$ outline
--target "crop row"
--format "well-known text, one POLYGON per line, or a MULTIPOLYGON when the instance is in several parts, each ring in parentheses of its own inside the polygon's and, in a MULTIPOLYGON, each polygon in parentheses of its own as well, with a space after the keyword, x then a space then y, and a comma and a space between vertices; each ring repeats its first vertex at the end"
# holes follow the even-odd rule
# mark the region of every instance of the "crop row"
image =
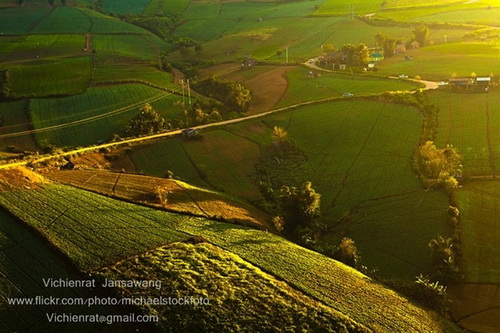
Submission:
MULTIPOLYGON (((87 226, 63 233, 57 237, 50 233, 51 228, 44 228, 40 230, 69 256, 72 260, 87 264, 87 269, 100 264, 94 258, 74 244, 82 237, 100 239, 104 237, 115 238, 122 243, 130 243, 131 239, 123 236, 113 228, 110 232, 105 223, 97 229, 90 226, 96 221, 107 220, 109 216, 113 216, 122 223, 124 228, 132 228, 136 233, 136 239, 144 244, 144 250, 159 245, 155 238, 150 236, 152 228, 164 233, 163 244, 186 238, 184 234, 201 235, 210 242, 234 253, 304 291, 354 319, 376 330, 389 330, 393 332, 404 332, 422 330, 433 331, 437 329, 437 325, 425 311, 414 306, 409 302, 368 279, 354 270, 314 252, 298 246, 270 233, 200 218, 191 218, 113 200, 91 193, 62 186, 51 185, 42 190, 0 194, 1 203, 21 218, 24 213, 14 205, 15 201, 27 212, 40 209, 35 200, 43 201, 46 206, 61 208, 65 206, 73 207, 65 212, 81 224, 87 226), (93 222, 79 213, 97 205, 101 208, 108 207, 109 210, 98 209, 94 211, 93 222)), ((131 255, 129 248, 117 249, 118 253, 131 255)), ((116 251, 106 252, 107 259, 115 258, 116 251)), ((53 213, 51 218, 58 218, 53 213)), ((90 242, 87 247, 94 247, 90 242)), ((50 212, 46 207, 43 211, 50 212)), ((34 223, 29 218, 28 223, 34 223)))

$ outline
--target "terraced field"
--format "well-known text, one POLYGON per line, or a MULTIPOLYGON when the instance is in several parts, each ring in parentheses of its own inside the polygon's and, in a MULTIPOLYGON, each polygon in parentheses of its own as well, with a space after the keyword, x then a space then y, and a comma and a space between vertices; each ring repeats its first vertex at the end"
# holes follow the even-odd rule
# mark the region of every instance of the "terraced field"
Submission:
MULTIPOLYGON (((379 72, 385 74, 395 75, 399 73, 404 73, 411 76, 419 75, 423 78, 433 80, 447 80, 453 75, 460 76, 468 76, 472 73, 479 75, 488 75, 495 72, 496 68, 492 65, 492 61, 496 61, 500 57, 497 47, 497 43, 494 39, 485 41, 474 41, 452 42, 448 39, 448 43, 428 46, 415 50, 409 50, 404 55, 400 55, 386 60, 379 64, 379 72), (408 61, 404 57, 408 55, 413 56, 413 60, 408 61)), ((440 41, 444 41, 445 33, 440 37, 440 41)))
POLYGON ((90 82, 93 66, 92 61, 92 57, 87 56, 70 58, 50 60, 37 60, 20 64, 10 64, 6 67, 9 74, 9 78, 7 86, 9 90, 9 97, 21 98, 24 97, 39 97, 77 94, 85 92, 90 82))
POLYGON ((4 148, 11 146, 17 147, 22 150, 34 150, 36 146, 32 136, 29 134, 17 136, 9 136, 13 133, 29 131, 30 127, 27 121, 27 101, 20 101, 18 102, 12 102, 0 103, 0 118, 2 122, 2 126, 0 128, 0 147, 4 148))
POLYGON ((363 253, 367 253, 366 262, 367 266, 378 267, 385 274, 411 279, 419 272, 429 271, 430 252, 427 246, 428 241, 439 234, 444 235, 451 233, 446 224, 445 210, 448 205, 446 196, 440 193, 427 193, 423 191, 411 168, 411 156, 418 142, 421 128, 421 115, 413 108, 364 100, 318 104, 227 127, 226 132, 218 130, 203 133, 203 140, 196 142, 183 142, 178 139, 172 139, 134 151, 130 156, 139 169, 149 174, 159 174, 166 167, 185 180, 204 186, 212 184, 229 193, 246 197, 258 197, 255 165, 259 163, 262 153, 271 142, 271 130, 273 126, 281 126, 287 129, 289 136, 304 153, 305 159, 289 166, 278 161, 269 166, 268 175, 272 180, 288 185, 296 186, 305 181, 312 181, 314 187, 321 195, 323 219, 332 224, 348 211, 353 216, 348 226, 343 226, 324 240, 333 243, 338 242, 342 236, 352 236, 363 253), (199 170, 204 174, 205 185, 200 182, 199 170))
POLYGON ((35 131, 35 137, 39 145, 44 146, 48 144, 53 144, 59 146, 74 146, 94 144, 101 140, 107 140, 115 133, 119 134, 128 122, 144 104, 149 102, 164 118, 179 118, 183 116, 181 110, 173 105, 181 97, 140 84, 125 84, 117 86, 89 88, 87 93, 64 98, 42 99, 31 99, 30 104, 30 115, 35 131))
POLYGON ((51 173, 47 175, 52 179, 62 183, 89 190, 105 195, 172 211, 191 214, 197 216, 219 219, 244 225, 250 225, 258 228, 271 230, 273 228, 269 225, 270 217, 241 199, 225 194, 193 186, 178 180, 151 177, 140 175, 121 173, 114 173, 103 171, 85 171, 75 170, 51 173), (165 202, 161 203, 158 197, 158 189, 165 192, 165 202))
POLYGON ((355 320, 376 331, 385 330, 393 332, 423 331, 456 332, 456 328, 447 322, 436 322, 433 315, 413 305, 404 298, 372 281, 360 273, 340 263, 286 241, 270 233, 199 218, 191 218, 126 203, 63 186, 44 185, 45 190, 4 192, 0 194, 0 203, 42 233, 83 269, 97 268, 103 264, 110 263, 161 244, 186 239, 186 234, 201 235, 210 242, 230 251, 253 264, 292 284, 299 289, 355 320))
MULTIPOLYGON (((58 312, 68 312, 89 313, 89 309, 85 307, 69 306, 30 306, 24 305, 8 306, 8 298, 26 298, 40 296, 47 297, 90 297, 89 289, 79 288, 46 288, 43 283, 43 279, 70 279, 77 280, 85 278, 68 265, 67 261, 36 234, 2 209, 0 213, 0 281, 1 285, 0 298, 0 331, 5 332, 52 332, 56 327, 48 324, 45 313, 58 312)), ((58 330, 74 331, 78 329, 90 331, 98 327, 88 323, 70 324, 66 323, 57 325, 58 330)), ((95 313, 103 313, 103 307, 98 307, 91 310, 95 313)))
POLYGON ((105 0, 101 2, 103 3, 102 8, 105 13, 124 14, 128 13, 137 14, 141 14, 149 4, 152 0, 137 0, 129 2, 121 0, 105 0))
POLYGON ((493 130, 500 125, 500 116, 496 111, 500 106, 500 99, 498 92, 486 93, 455 93, 447 91, 435 91, 430 94, 430 100, 440 107, 438 132, 436 141, 437 145, 453 144, 463 157, 464 171, 469 175, 487 175, 496 174, 497 166, 500 162, 497 149, 500 138, 498 131, 493 130))
POLYGON ((479 181, 465 185, 453 194, 461 211, 461 239, 463 250, 463 266, 466 282, 485 283, 500 283, 500 266, 499 251, 500 233, 498 227, 500 201, 499 203, 500 184, 496 181, 479 181))

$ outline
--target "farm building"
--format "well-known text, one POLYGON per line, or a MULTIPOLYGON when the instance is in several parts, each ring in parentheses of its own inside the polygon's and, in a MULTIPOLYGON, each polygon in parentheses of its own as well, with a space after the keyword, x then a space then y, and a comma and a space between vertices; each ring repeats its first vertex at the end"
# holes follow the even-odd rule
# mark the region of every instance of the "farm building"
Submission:
POLYGON ((486 87, 490 85, 491 81, 491 77, 477 77, 476 79, 476 83, 481 86, 486 87))
POLYGON ((463 77, 461 78, 453 78, 449 79, 448 83, 451 89, 452 88, 456 88, 458 89, 463 88, 467 89, 474 84, 474 80, 472 78, 468 77, 467 78, 463 77))
POLYGON ((398 44, 397 46, 396 44, 395 51, 398 53, 405 53, 406 51, 406 46, 403 44, 398 44))
POLYGON ((377 53, 373 53, 371 54, 370 55, 370 61, 374 62, 379 61, 384 59, 384 56, 381 54, 377 53))
POLYGON ((410 44, 411 49, 416 49, 420 48, 421 45, 420 44, 418 41, 414 41, 411 43, 410 44))

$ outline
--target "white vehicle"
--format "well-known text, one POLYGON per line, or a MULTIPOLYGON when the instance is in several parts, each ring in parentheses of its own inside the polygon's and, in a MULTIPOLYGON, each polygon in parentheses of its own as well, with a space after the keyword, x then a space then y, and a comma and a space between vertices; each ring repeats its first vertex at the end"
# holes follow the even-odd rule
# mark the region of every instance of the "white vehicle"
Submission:
POLYGON ((448 83, 443 81, 440 82, 436 85, 440 86, 444 86, 449 84, 448 83))
POLYGON ((403 78, 404 79, 408 78, 408 75, 402 74, 401 75, 400 73, 399 78, 403 78))
POLYGON ((346 97, 352 97, 353 95, 353 94, 349 92, 346 92, 341 96, 346 97))
POLYGON ((315 62, 315 60, 313 59, 309 59, 308 62, 309 63, 311 64, 315 62))

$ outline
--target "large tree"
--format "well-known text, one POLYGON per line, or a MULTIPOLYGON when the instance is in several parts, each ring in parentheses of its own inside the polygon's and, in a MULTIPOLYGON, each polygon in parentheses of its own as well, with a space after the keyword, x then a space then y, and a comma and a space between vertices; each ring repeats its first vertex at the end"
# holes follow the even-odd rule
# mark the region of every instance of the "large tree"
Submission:
POLYGON ((125 135, 132 136, 155 133, 161 131, 170 127, 170 124, 154 110, 150 104, 147 104, 140 109, 140 113, 130 120, 128 126, 124 129, 125 135))
POLYGON ((280 206, 285 222, 285 230, 290 233, 294 232, 297 227, 303 227, 312 228, 314 223, 320 216, 320 199, 321 195, 314 190, 311 182, 308 181, 303 183, 300 188, 284 186, 281 188, 280 201, 280 206))
POLYGON ((414 40, 416 40, 422 46, 424 46, 425 45, 427 41, 427 37, 429 36, 429 28, 425 25, 424 24, 414 27, 413 32, 412 30, 414 40))

